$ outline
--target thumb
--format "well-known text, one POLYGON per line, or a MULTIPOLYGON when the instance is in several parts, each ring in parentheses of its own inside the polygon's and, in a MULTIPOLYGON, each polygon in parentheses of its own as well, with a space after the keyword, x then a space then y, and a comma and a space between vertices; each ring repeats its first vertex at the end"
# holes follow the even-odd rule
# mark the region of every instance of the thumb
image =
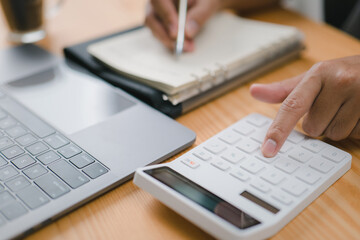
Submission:
POLYGON ((193 39, 200 30, 201 28, 210 17, 215 13, 218 8, 218 7, 213 4, 208 4, 207 1, 199 1, 195 4, 190 8, 189 7, 187 18, 185 32, 187 38, 192 39, 193 39))
POLYGON ((279 103, 283 102, 286 98, 303 78, 305 74, 301 74, 301 75, 282 81, 269 84, 253 84, 250 88, 250 92, 252 96, 258 100, 265 102, 272 103, 279 103))

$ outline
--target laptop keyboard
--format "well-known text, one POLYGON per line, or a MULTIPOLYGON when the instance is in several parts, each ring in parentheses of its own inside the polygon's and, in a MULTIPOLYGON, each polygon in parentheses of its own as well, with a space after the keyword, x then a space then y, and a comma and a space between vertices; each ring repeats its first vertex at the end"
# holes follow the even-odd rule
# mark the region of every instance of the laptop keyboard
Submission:
POLYGON ((43 121, 17 103, 0 92, 0 227, 13 220, 31 211, 47 204, 52 200, 57 199, 73 190, 78 188, 109 171, 106 167, 60 133, 43 121))

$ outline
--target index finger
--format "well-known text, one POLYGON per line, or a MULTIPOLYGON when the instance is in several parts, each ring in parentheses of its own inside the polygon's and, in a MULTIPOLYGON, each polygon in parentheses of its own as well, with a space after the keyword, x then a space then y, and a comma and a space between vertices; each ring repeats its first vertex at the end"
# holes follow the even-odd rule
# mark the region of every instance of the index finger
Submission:
POLYGON ((264 156, 267 157, 274 157, 278 152, 281 148, 287 138, 300 119, 304 114, 308 112, 320 91, 322 86, 321 76, 312 74, 308 72, 303 79, 294 89, 283 102, 272 124, 268 130, 261 149, 264 156))
POLYGON ((177 34, 178 16, 176 8, 174 1, 170 0, 152 0, 151 3, 153 6, 155 12, 163 24, 166 28, 171 38, 176 38, 177 34))

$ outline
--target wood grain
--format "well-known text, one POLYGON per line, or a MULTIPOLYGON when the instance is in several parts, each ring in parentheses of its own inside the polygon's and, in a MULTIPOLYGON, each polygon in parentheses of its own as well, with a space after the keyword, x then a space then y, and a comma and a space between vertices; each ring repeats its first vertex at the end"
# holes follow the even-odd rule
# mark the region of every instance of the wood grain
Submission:
MULTIPOLYGON (((138 188, 131 182, 127 183, 111 191, 46 227, 29 236, 28 239, 161 239, 211 239, 211 237, 198 228, 163 205, 147 193, 138 188)), ((352 169, 347 173, 277 234, 272 239, 360 239, 360 141, 347 140, 340 142, 329 142, 351 153, 353 157, 352 169)), ((47 22, 48 36, 38 44, 57 54, 62 54, 63 47, 98 36, 135 26, 143 23, 146 0, 75 0, 67 1, 57 17, 47 22)), ((246 16, 254 19, 296 26, 304 32, 306 39, 306 48, 300 59, 289 63, 256 79, 255 82, 267 83, 280 80, 300 74, 319 61, 351 55, 360 54, 360 43, 351 37, 327 25, 312 22, 294 13, 277 8, 251 14, 246 16)), ((197 134, 196 146, 249 113, 258 112, 270 117, 274 117, 280 105, 271 105, 255 101, 249 94, 249 83, 215 100, 208 103, 177 119, 182 124, 194 130, 197 134)), ((6 41, 6 28, 1 15, 0 20, 0 49, 13 45, 6 41)))

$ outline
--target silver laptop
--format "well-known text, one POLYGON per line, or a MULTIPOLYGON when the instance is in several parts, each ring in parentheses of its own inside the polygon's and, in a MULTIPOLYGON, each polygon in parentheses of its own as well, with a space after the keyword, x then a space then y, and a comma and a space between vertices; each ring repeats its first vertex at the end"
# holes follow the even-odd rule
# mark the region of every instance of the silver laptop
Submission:
POLYGON ((122 91, 113 87, 102 81, 70 68, 64 61, 33 45, 29 45, 0 51, 0 239, 6 239, 22 236, 61 216, 110 189, 131 178, 136 168, 162 161, 191 145, 195 139, 195 134, 175 121, 156 111, 122 91))

